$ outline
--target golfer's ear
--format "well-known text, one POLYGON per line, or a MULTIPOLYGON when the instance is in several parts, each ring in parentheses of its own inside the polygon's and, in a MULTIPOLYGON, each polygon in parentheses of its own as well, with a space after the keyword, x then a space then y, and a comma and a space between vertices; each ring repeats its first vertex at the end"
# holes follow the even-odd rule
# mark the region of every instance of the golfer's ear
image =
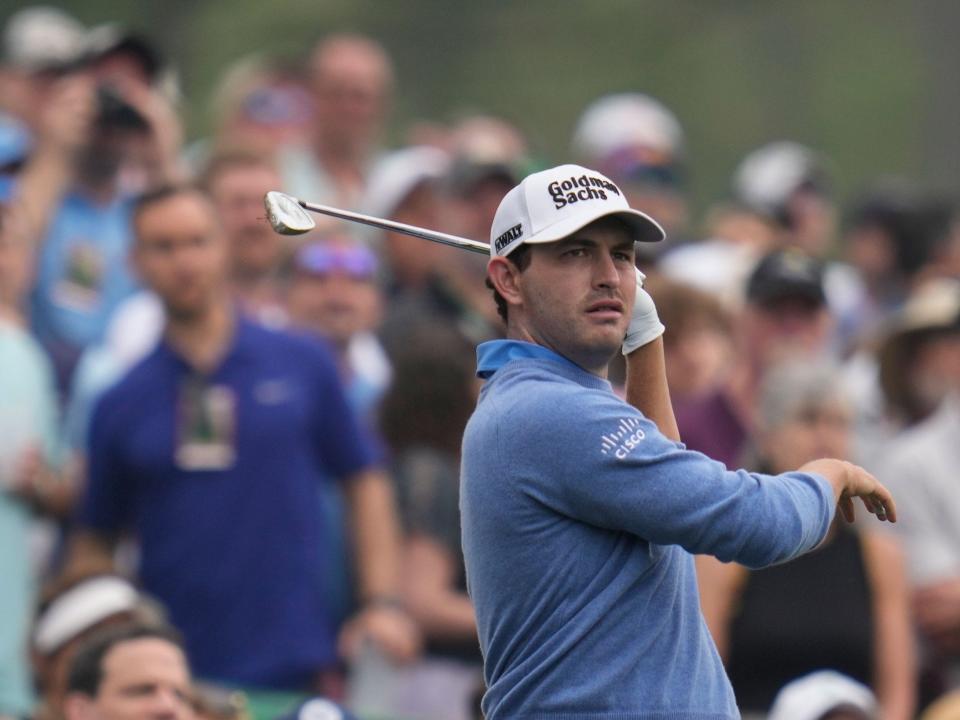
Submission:
POLYGON ((517 305, 521 301, 518 285, 520 278, 520 272, 514 263, 503 257, 494 257, 489 261, 487 271, 488 277, 495 290, 510 304, 517 305))

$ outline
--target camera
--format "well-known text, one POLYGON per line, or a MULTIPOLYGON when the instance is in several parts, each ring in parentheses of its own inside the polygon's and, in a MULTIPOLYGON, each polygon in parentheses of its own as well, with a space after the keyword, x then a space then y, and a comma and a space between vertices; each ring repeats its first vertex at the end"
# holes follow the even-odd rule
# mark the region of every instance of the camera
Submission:
POLYGON ((100 128, 109 129, 148 130, 148 123, 137 110, 126 101, 117 89, 107 84, 102 84, 97 87, 97 98, 98 110, 96 123, 100 128))

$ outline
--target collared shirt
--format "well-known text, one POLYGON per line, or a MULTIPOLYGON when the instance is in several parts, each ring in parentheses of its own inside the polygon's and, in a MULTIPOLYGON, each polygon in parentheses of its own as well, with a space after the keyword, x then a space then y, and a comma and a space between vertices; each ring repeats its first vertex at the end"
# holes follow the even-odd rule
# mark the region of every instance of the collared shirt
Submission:
POLYGON ((318 489, 324 478, 347 478, 379 461, 370 439, 361 431, 346 400, 331 352, 317 340, 272 330, 240 318, 229 351, 215 371, 199 375, 164 341, 104 395, 94 411, 89 444, 89 487, 81 509, 82 524, 107 534, 130 528, 139 536, 141 551, 140 575, 144 588, 165 603, 176 626, 184 633, 192 666, 198 677, 271 688, 303 688, 314 672, 335 662, 335 627, 325 602, 328 594, 318 489))
POLYGON ((482 706, 488 720, 532 720, 549 717, 570 720, 719 720, 739 717, 730 684, 701 614, 692 553, 707 553, 755 567, 783 561, 817 546, 834 516, 833 490, 823 477, 802 473, 768 476, 732 470, 665 437, 641 412, 617 398, 608 382, 547 349, 510 339, 478 348, 478 374, 488 378, 464 435, 461 475, 462 535, 469 591, 476 611, 487 689, 482 706))

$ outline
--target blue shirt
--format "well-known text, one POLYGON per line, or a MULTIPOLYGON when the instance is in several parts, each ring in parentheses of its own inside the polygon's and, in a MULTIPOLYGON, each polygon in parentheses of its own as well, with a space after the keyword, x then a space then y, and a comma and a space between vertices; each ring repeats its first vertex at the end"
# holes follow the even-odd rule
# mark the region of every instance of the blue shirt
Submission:
POLYGON ((94 411, 89 441, 89 487, 82 506, 82 523, 99 532, 110 533, 133 527, 141 545, 140 575, 144 588, 164 602, 175 625, 184 633, 192 666, 198 677, 277 689, 305 687, 316 671, 335 662, 335 626, 327 607, 318 488, 324 477, 347 478, 379 461, 346 402, 331 352, 317 340, 271 330, 242 319, 237 324, 232 348, 215 372, 201 379, 164 341, 105 394, 94 411))
POLYGON ((773 477, 732 470, 665 437, 637 410, 616 397, 609 383, 542 347, 515 341, 495 341, 478 347, 478 374, 489 377, 465 432, 462 455, 461 495, 462 533, 469 591, 475 606, 487 688, 482 707, 488 720, 550 718, 566 720, 715 720, 739 717, 730 685, 701 614, 692 553, 707 553, 755 567, 781 562, 816 546, 825 534, 834 514, 832 488, 821 476, 794 473, 773 477))
POLYGON ((75 357, 66 357, 64 361, 73 364, 83 347, 101 340, 111 314, 120 302, 133 293, 137 286, 129 267, 128 253, 132 242, 131 201, 125 198, 118 198, 104 205, 95 204, 80 194, 69 194, 64 199, 52 220, 38 257, 36 279, 31 300, 34 331, 43 343, 53 350, 55 361, 69 349, 75 357))

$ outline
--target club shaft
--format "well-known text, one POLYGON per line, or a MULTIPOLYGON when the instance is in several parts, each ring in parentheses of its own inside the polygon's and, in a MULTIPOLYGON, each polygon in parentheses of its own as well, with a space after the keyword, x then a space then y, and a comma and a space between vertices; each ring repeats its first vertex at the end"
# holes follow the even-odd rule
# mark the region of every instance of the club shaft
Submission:
POLYGON ((297 199, 299 205, 309 211, 386 230, 394 231, 422 239, 468 250, 480 254, 489 255, 489 244, 420 227, 332 207, 308 202, 297 199))

